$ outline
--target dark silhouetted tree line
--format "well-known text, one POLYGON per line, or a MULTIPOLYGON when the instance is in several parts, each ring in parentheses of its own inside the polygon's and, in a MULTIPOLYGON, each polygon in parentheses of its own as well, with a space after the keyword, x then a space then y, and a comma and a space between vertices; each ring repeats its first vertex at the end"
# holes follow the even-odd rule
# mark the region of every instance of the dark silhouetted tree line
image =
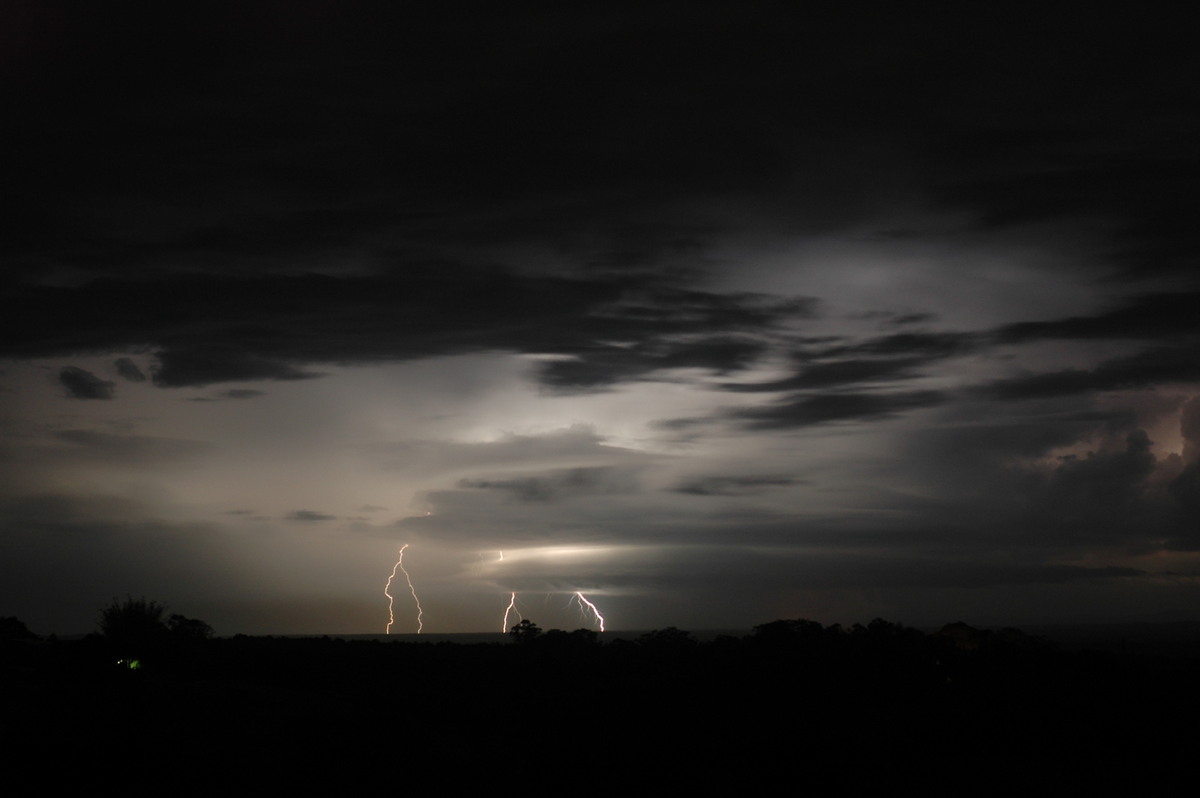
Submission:
POLYGON ((378 769, 420 767, 477 777, 512 778, 514 763, 530 757, 529 788, 546 789, 592 775, 609 789, 621 789, 619 775, 639 771, 638 781, 693 789, 765 786, 783 780, 794 787, 803 772, 838 772, 848 790, 869 787, 871 773, 894 780, 902 769, 933 763, 950 770, 965 762, 1184 754, 1191 739, 1170 730, 1200 707, 1194 676, 1197 659, 1065 650, 1016 630, 988 631, 954 623, 933 634, 881 619, 845 627, 800 619, 771 621, 745 634, 704 641, 673 627, 628 636, 538 628, 532 621, 518 623, 506 642, 472 643, 251 636, 216 638, 204 623, 169 613, 155 602, 126 598, 102 612, 101 635, 75 642, 31 641, 22 634, 3 645, 10 725, 28 730, 21 743, 36 753, 72 751, 82 766, 108 767, 120 754, 162 764, 202 756, 206 768, 223 773, 258 772, 263 789, 281 780, 308 784, 303 774, 371 773, 378 769), (137 672, 112 668, 111 655, 127 648, 149 662, 137 672))

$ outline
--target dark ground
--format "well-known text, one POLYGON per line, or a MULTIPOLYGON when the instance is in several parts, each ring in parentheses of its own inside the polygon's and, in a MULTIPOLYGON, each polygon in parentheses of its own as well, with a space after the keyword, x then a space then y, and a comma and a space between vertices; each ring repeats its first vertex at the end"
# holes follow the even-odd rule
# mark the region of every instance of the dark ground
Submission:
POLYGON ((10 775, 27 772, 39 781, 153 790, 152 794, 240 793, 306 787, 366 790, 382 779, 390 792, 435 782, 445 788, 517 786, 529 794, 736 788, 754 794, 817 780, 823 794, 854 794, 897 783, 953 784, 960 779, 1007 779, 1030 770, 1074 784, 1140 777, 1192 761, 1196 751, 1194 721, 1200 702, 1199 660, 1191 653, 1069 647, 1017 631, 983 632, 959 625, 933 635, 881 621, 847 630, 804 621, 776 621, 745 637, 723 637, 704 643, 674 629, 601 644, 590 632, 548 632, 525 642, 458 644, 243 637, 157 644, 143 653, 139 670, 117 664, 119 652, 99 636, 79 641, 4 641, 2 662, 10 775))

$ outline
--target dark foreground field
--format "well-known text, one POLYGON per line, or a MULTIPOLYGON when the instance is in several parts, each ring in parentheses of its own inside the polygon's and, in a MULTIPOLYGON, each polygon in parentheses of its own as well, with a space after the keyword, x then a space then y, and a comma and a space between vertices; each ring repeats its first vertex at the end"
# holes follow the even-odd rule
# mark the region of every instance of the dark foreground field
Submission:
POLYGON ((485 788, 533 794, 735 789, 754 795, 821 783, 819 794, 853 794, 916 781, 952 788, 1036 773, 1068 783, 1145 776, 1197 756, 1198 661, 1189 655, 1070 649, 1020 632, 981 632, 960 625, 932 635, 881 621, 847 630, 804 621, 777 621, 747 635, 699 643, 676 629, 601 644, 591 632, 549 632, 522 642, 471 644, 234 637, 160 644, 142 652, 136 670, 116 662, 123 655, 99 636, 75 642, 5 641, 2 661, 8 774, 18 796, 63 783, 141 791, 149 795, 274 793, 293 788, 328 788, 350 792, 485 788))

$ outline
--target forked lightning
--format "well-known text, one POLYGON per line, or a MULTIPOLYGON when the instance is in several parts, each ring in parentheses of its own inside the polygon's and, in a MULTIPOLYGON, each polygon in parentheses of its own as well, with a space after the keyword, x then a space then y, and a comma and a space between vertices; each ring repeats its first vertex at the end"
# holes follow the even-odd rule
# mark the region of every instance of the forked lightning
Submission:
POLYGON ((389 620, 385 630, 385 634, 390 634, 390 629, 394 622, 393 606, 394 602, 390 589, 392 583, 398 570, 403 573, 417 608, 417 634, 420 634, 423 628, 423 610, 409 574, 403 565, 404 552, 410 544, 406 544, 399 549, 399 556, 385 585, 384 592, 389 602, 389 620))

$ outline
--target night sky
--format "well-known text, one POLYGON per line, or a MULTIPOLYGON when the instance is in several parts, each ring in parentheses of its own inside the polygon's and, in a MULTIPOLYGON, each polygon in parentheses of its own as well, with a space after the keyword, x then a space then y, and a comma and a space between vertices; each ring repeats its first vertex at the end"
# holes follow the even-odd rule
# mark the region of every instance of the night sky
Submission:
MULTIPOLYGON (((0 610, 42 634, 87 632, 113 597, 144 596, 231 634, 383 632, 389 616, 383 588, 401 546, 428 632, 500 631, 512 592, 521 615, 547 628, 599 627, 571 599, 578 590, 602 611, 608 629, 743 628, 776 619, 996 624, 1196 618, 1200 588, 1200 270, 1195 268, 1200 84, 1194 33, 1179 20, 1072 6, 927 6, 665 3, 419 3, 59 4, 7 3, 0 11, 1 169, 6 205, 0 243, 0 610)), ((394 632, 416 632, 416 610, 405 585, 396 594, 394 632)))

